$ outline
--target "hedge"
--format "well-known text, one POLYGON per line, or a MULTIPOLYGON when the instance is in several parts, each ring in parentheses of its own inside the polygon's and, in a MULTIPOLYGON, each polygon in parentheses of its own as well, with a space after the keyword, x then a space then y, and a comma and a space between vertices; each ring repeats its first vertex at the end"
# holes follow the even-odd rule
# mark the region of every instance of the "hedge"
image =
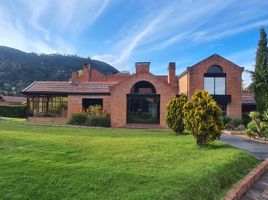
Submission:
POLYGON ((0 116, 5 117, 24 118, 26 118, 26 106, 24 105, 0 105, 0 116))

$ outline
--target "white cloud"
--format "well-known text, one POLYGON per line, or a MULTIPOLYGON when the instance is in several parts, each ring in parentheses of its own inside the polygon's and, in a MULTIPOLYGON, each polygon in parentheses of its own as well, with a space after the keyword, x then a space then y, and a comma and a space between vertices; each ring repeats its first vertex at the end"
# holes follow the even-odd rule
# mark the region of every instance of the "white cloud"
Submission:
POLYGON ((49 53, 53 53, 57 52, 62 53, 75 53, 76 49, 73 44, 69 43, 67 37, 76 37, 86 28, 90 27, 104 11, 108 4, 108 0, 75 0, 69 1, 59 0, 53 1, 55 0, 25 0, 25 1, 17 1, 15 7, 8 3, 2 3, 0 6, 0 45, 8 46, 20 49, 28 52, 49 53))

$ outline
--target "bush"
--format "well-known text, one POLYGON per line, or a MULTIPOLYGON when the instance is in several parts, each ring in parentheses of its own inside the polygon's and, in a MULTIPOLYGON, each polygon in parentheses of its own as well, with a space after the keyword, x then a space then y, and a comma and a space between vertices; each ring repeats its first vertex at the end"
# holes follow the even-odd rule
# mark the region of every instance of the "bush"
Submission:
POLYGON ((100 116, 88 116, 87 122, 85 124, 86 126, 90 126, 105 127, 110 127, 111 124, 109 115, 104 115, 100 116))
POLYGON ((26 118, 26 106, 24 105, 16 105, 10 106, 4 105, 0 105, 0 116, 5 117, 23 118, 26 118))
POLYGON ((72 114, 72 115, 70 119, 69 118, 68 124, 75 125, 85 125, 87 121, 88 115, 85 113, 76 113, 72 114))
POLYGON ((174 132, 179 133, 184 131, 184 127, 183 120, 184 117, 183 112, 183 106, 186 104, 187 100, 187 96, 183 94, 179 96, 176 96, 168 103, 166 108, 167 110, 166 116, 166 120, 168 127, 172 129, 174 132))
POLYGON ((225 128, 231 130, 236 130, 239 126, 243 125, 242 120, 241 118, 235 118, 237 119, 233 119, 228 123, 226 124, 225 128))
POLYGON ((243 124, 242 122, 242 118, 236 118, 235 120, 234 118, 234 123, 235 127, 237 127, 243 124))
POLYGON ((90 115, 86 113, 74 113, 71 117, 69 121, 68 120, 68 124, 74 125, 89 126, 107 127, 110 127, 111 122, 110 121, 110 116, 107 114, 103 113, 103 114, 98 116, 96 115, 90 115))
POLYGON ((248 123, 247 128, 245 132, 248 136, 252 137, 252 136, 256 135, 257 131, 257 128, 255 123, 251 121, 252 122, 248 123))
POLYGON ((249 114, 242 114, 242 122, 245 127, 246 125, 247 127, 248 123, 250 123, 251 120, 249 116, 247 115, 249 114))
POLYGON ((191 131, 196 141, 196 145, 204 145, 208 143, 213 141, 221 136, 221 131, 224 127, 222 117, 222 113, 216 102, 208 92, 203 90, 196 90, 194 94, 190 99, 184 106, 184 123, 187 130, 191 131))
POLYGON ((228 123, 232 120, 230 116, 226 115, 225 115, 222 117, 225 128, 226 127, 228 123))

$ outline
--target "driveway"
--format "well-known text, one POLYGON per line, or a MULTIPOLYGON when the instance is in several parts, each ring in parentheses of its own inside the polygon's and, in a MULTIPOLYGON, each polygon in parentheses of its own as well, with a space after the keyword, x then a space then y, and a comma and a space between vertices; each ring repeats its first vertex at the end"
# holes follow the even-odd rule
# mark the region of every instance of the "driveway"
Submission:
POLYGON ((250 153, 256 157, 263 160, 268 158, 268 144, 261 143, 253 141, 248 140, 244 138, 238 136, 226 134, 222 134, 220 141, 222 142, 238 148, 246 151, 250 153))

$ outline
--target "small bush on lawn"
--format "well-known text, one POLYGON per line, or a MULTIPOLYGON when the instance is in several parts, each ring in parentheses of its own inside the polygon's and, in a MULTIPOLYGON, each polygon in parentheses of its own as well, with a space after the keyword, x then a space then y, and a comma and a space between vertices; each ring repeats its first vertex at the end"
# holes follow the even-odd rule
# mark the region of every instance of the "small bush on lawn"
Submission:
POLYGON ((186 104, 187 100, 187 96, 183 94, 179 96, 175 96, 167 105, 167 109, 166 120, 168 127, 172 129, 174 132, 179 133, 183 132, 184 130, 184 125, 183 120, 184 116, 183 111, 183 106, 186 104))
POLYGON ((5 117, 22 118, 26 118, 26 106, 24 105, 0 105, 0 116, 5 117))
POLYGON ((72 115, 69 121, 68 120, 68 124, 75 125, 85 125, 87 121, 88 115, 85 113, 76 113, 72 114, 72 115))
POLYGON ((194 94, 190 99, 184 106, 184 123, 187 130, 191 131, 196 141, 196 145, 204 145, 208 143, 213 141, 221 136, 221 131, 224 127, 222 118, 222 114, 221 110, 211 95, 207 91, 201 90, 196 90, 194 94))

